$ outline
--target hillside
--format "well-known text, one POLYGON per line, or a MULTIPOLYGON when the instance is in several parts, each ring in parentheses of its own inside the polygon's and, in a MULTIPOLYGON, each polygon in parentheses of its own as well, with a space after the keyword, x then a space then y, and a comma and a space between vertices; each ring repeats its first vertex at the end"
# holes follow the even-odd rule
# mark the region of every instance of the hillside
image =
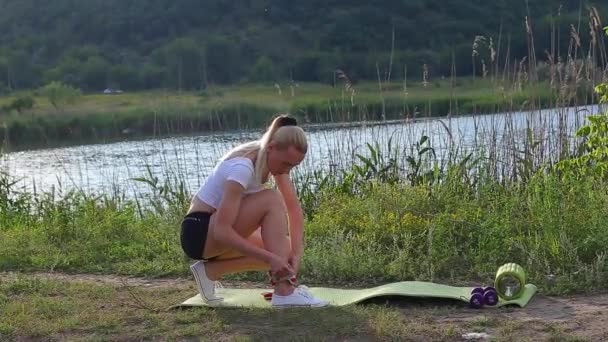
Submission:
POLYGON ((431 0, 336 1, 220 0, 133 0, 129 1, 111 0, 0 0, 0 88, 3 92, 37 87, 53 80, 63 81, 87 91, 100 91, 107 87, 117 87, 129 90, 158 88, 199 89, 210 83, 263 82, 282 80, 334 82, 336 68, 343 69, 352 80, 387 78, 394 32, 394 52, 390 77, 403 78, 407 67, 408 77, 421 78, 424 64, 430 78, 450 74, 453 60, 458 75, 480 74, 482 59, 490 67, 489 38, 502 65, 508 48, 511 59, 518 60, 528 55, 529 47, 524 18, 529 13, 537 59, 546 59, 545 51, 567 53, 571 24, 579 29, 584 50, 589 46, 588 5, 598 6, 600 17, 608 17, 607 6, 597 1, 557 0, 513 1, 450 0, 441 5, 431 0), (480 56, 472 61, 472 44, 478 34, 487 37, 486 44, 480 46, 480 56))

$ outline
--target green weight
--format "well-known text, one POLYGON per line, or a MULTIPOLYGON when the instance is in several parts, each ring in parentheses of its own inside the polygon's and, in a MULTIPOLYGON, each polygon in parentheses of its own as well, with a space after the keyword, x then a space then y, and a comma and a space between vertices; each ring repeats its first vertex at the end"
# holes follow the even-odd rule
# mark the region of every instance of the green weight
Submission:
POLYGON ((500 298, 507 300, 513 300, 518 298, 523 294, 526 283, 526 275, 524 269, 519 265, 515 263, 507 263, 499 268, 496 274, 495 283, 495 287, 500 298))

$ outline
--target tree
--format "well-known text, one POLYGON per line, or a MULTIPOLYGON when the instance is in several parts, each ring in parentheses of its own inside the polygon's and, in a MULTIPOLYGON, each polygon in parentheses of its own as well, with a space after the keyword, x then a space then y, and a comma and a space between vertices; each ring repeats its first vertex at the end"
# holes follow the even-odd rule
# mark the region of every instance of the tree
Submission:
POLYGON ((134 89, 138 89, 142 83, 140 75, 135 68, 128 65, 117 65, 109 68, 109 86, 125 90, 126 89, 130 90, 134 89))
POLYGON ((9 92, 11 90, 11 86, 10 65, 7 57, 3 56, 0 55, 0 79, 2 79, 6 81, 1 83, 4 85, 9 92))
POLYGON ((277 74, 274 63, 266 56, 261 56, 257 61, 251 69, 249 76, 249 80, 255 82, 265 82, 276 81, 277 77, 277 74))
POLYGON ((46 96, 49 101, 56 110, 60 110, 62 108, 66 105, 75 103, 77 99, 81 96, 81 91, 68 85, 64 84, 60 82, 55 81, 48 84, 41 89, 41 93, 46 96))
MULTIPOLYGON (((570 48, 572 24, 582 40, 577 59, 587 55, 590 41, 588 6, 594 6, 602 18, 608 17, 608 3, 599 0, 585 1, 579 18, 580 1, 536 0, 524 7, 521 1, 478 1, 386 0, 372 4, 360 1, 303 1, 255 0, 238 3, 222 0, 153 0, 149 1, 95 0, 80 1, 68 0, 21 0, 0 2, 0 80, 9 89, 31 88, 56 80, 85 90, 102 88, 110 82, 145 87, 197 88, 207 83, 234 83, 254 74, 252 68, 268 67, 269 63, 257 64, 259 56, 267 56, 273 63, 274 72, 279 76, 292 74, 295 80, 328 81, 337 66, 357 78, 372 80, 377 78, 376 63, 380 64, 382 75, 391 63, 383 56, 394 56, 393 70, 407 66, 408 74, 419 74, 421 54, 432 57, 429 51, 441 58, 430 58, 422 62, 438 74, 450 73, 454 61, 459 76, 472 74, 471 45, 476 35, 492 38, 498 52, 494 66, 509 66, 506 59, 507 45, 510 58, 535 60, 529 53, 524 18, 529 16, 534 34, 536 59, 546 59, 546 52, 564 59, 570 48), (394 55, 389 54, 394 43, 394 55)), ((597 47, 606 46, 594 32, 597 47)))
POLYGON ((34 107, 35 101, 33 97, 29 95, 24 95, 26 96, 21 96, 12 101, 10 105, 11 109, 15 110, 19 113, 21 114, 24 110, 31 109, 34 107))
POLYGON ((7 74, 6 76, 8 85, 11 90, 18 89, 25 89, 33 87, 38 79, 37 71, 33 62, 31 54, 24 50, 17 49, 9 51, 6 57, 6 70, 7 74))
POLYGON ((230 39, 220 36, 213 36, 205 43, 205 57, 207 76, 210 82, 223 83, 229 83, 234 82, 240 79, 242 74, 243 63, 239 55, 238 44, 230 39))
POLYGON ((99 56, 91 56, 82 64, 80 68, 82 77, 81 78, 82 82, 81 86, 84 86, 89 89, 105 89, 108 84, 108 71, 110 67, 109 63, 103 57, 99 56))
POLYGON ((34 107, 35 101, 31 95, 27 94, 28 95, 22 95, 11 101, 11 103, 0 108, 0 112, 9 113, 15 110, 20 114, 25 110, 30 109, 34 107))
POLYGON ((202 54, 198 44, 192 38, 180 38, 171 42, 162 48, 162 57, 167 73, 167 77, 176 88, 180 90, 184 88, 191 89, 198 87, 201 83, 202 75, 200 68, 202 58, 202 54))

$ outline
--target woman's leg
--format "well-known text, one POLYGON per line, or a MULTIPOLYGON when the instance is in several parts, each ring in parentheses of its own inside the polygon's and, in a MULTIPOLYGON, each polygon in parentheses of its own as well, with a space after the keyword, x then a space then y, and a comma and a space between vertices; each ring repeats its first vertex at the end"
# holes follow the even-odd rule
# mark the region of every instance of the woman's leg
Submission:
MULTIPOLYGON (((230 250, 216 257, 211 261, 206 262, 206 273, 211 280, 217 280, 228 274, 249 271, 267 271, 270 269, 270 265, 254 258, 244 256, 239 252, 232 250, 230 250)), ((261 229, 257 229, 254 233, 247 238, 248 241, 262 248, 265 248, 261 235, 261 229)))
MULTIPOLYGON (((260 227, 262 246, 269 251, 276 254, 287 258, 291 250, 290 241, 287 234, 288 230, 288 224, 285 206, 281 194, 274 190, 266 190, 244 197, 236 220, 233 229, 240 235, 244 237, 251 237, 252 243, 260 244, 260 240, 250 236, 260 227)), ((205 269, 211 279, 217 279, 226 274, 254 270, 268 270, 270 266, 256 259, 240 255, 213 238, 215 226, 213 215, 209 227, 209 232, 205 248, 204 257, 218 256, 213 260, 205 263, 205 269)), ((293 290, 293 286, 287 281, 283 281, 276 284, 275 291, 279 294, 290 294, 293 290)))

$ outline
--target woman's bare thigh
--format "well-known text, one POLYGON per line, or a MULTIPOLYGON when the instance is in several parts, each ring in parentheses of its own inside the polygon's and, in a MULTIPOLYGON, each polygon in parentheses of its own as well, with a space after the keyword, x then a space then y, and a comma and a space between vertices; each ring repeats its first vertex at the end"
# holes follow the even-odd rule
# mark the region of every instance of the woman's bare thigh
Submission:
MULTIPOLYGON (((240 252, 232 249, 228 249, 223 253, 219 254, 214 260, 222 260, 239 258, 245 256, 240 252)), ((247 238, 249 242, 261 248, 265 248, 261 235, 261 231, 259 228, 247 238)))
MULTIPOLYGON (((280 193, 274 190, 263 190, 263 191, 246 196, 242 199, 238 214, 233 228, 238 234, 263 248, 263 244, 259 228, 265 215, 272 206, 282 206, 285 211, 280 193), (257 235, 251 236, 257 231, 257 235)), ((242 256, 242 253, 232 250, 227 246, 213 238, 216 228, 215 223, 215 212, 211 217, 207 239, 205 244, 204 253, 204 258, 219 256, 223 259, 227 258, 224 254, 229 253, 234 257, 242 256)))

